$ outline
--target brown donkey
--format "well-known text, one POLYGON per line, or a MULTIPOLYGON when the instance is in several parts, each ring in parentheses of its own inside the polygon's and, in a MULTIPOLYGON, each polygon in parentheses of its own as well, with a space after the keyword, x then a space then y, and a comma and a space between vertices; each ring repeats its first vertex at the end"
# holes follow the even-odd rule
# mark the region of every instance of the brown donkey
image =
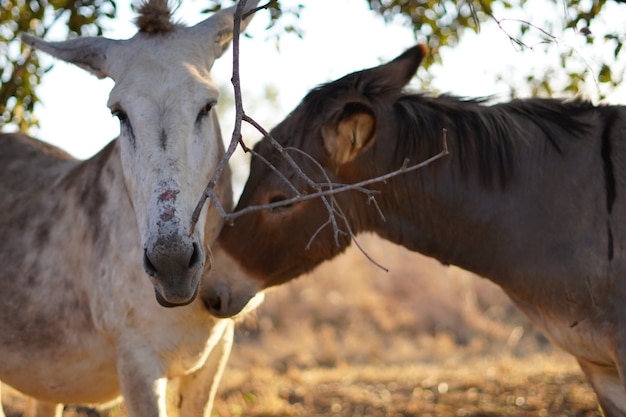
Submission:
MULTIPOLYGON (((336 216, 339 228, 355 233, 370 231, 413 250, 472 271, 497 283, 552 341, 575 356, 594 388, 606 416, 626 416, 626 198, 626 108, 615 106, 597 106, 577 101, 530 99, 492 105, 447 96, 435 97, 403 92, 427 50, 418 45, 387 64, 354 73, 312 90, 292 113, 271 132, 310 177, 319 182, 355 183, 399 169, 406 159, 415 164, 439 152, 445 130, 451 154, 420 170, 413 171, 371 186, 377 204, 368 204, 369 194, 356 190, 336 195, 336 202, 343 212, 336 216)), ((352 241, 347 233, 336 237, 325 205, 319 198, 269 210, 251 212, 224 229, 219 240, 231 258, 233 272, 240 265, 249 277, 248 283, 222 275, 220 282, 213 282, 213 309, 223 315, 235 314, 251 295, 249 282, 261 289, 287 282, 342 252, 352 241)), ((258 157, 253 157, 250 175, 237 209, 289 199, 297 190, 311 192, 267 138, 263 139, 254 150, 277 167, 275 172, 258 157)))

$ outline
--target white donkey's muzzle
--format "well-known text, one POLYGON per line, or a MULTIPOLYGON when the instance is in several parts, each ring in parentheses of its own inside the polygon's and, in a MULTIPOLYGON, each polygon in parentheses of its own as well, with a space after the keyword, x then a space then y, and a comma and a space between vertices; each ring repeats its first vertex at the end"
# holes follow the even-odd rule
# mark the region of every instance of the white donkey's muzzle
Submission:
POLYGON ((157 301, 165 307, 171 307, 185 305, 191 303, 197 295, 199 282, 205 263, 205 254, 200 245, 192 237, 176 235, 159 236, 153 243, 149 241, 144 250, 143 265, 145 271, 150 277, 155 289, 157 301))

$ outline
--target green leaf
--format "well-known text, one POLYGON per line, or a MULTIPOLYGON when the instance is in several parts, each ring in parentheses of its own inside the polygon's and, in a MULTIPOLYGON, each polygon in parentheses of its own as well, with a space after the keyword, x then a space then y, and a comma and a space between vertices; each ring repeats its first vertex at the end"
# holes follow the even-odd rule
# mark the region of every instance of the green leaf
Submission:
POLYGON ((598 81, 602 83, 607 83, 611 82, 612 78, 611 70, 609 66, 605 64, 603 64, 598 74, 598 81))

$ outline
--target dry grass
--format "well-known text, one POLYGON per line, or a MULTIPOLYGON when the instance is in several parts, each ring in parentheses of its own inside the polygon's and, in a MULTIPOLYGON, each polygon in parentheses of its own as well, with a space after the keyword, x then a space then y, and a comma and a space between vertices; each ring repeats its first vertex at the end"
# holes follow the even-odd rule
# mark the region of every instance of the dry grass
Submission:
POLYGON ((335 261, 325 264, 311 275, 269 292, 256 317, 239 326, 238 338, 214 413, 218 417, 336 416, 599 416, 595 396, 573 359, 550 345, 517 310, 496 285, 459 269, 444 267, 437 262, 370 236, 359 238, 371 257, 391 270, 385 273, 370 263, 355 248, 335 261))
POLYGON ((586 385, 572 363, 559 356, 533 355, 521 360, 509 357, 494 360, 485 358, 475 359, 469 366, 447 363, 443 365, 430 364, 382 365, 342 365, 335 368, 291 369, 285 375, 268 368, 232 371, 222 387, 222 400, 217 406, 215 415, 224 416, 381 416, 597 416, 594 395, 586 385), (527 369, 528 361, 533 361, 532 370, 527 369))
MULTIPOLYGON (((599 416, 595 396, 572 358, 552 347, 513 306, 495 285, 455 268, 446 268, 436 262, 370 236, 359 238, 372 257, 391 270, 387 273, 375 267, 356 250, 324 265, 311 275, 269 292, 258 312, 239 325, 236 344, 216 402, 214 417, 345 416, 391 417, 408 416, 599 416)), ((123 408, 115 408, 107 417, 124 417, 123 408)), ((87 415, 85 410, 67 409, 65 415, 87 415)), ((14 415, 19 415, 20 403, 10 402, 14 415)))

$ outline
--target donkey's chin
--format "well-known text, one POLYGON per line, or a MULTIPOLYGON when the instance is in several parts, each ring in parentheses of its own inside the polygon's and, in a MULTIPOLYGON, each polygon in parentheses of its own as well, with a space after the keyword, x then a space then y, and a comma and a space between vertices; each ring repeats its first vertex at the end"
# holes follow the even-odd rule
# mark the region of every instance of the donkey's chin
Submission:
POLYGON ((198 294, 198 286, 196 286, 195 290, 188 299, 178 299, 174 300, 171 298, 169 299, 164 296, 159 290, 155 288, 155 296, 157 301, 161 306, 169 308, 185 306, 193 302, 196 298, 198 294))

